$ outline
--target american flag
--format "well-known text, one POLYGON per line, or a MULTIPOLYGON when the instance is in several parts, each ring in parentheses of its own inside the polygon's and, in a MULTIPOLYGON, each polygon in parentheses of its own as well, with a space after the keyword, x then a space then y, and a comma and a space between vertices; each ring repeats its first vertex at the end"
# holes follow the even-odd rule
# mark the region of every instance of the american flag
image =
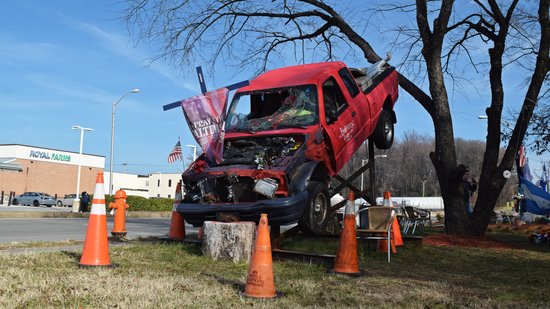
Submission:
POLYGON ((182 158, 181 144, 179 140, 170 153, 168 157, 168 163, 172 163, 178 160, 181 160, 182 158))

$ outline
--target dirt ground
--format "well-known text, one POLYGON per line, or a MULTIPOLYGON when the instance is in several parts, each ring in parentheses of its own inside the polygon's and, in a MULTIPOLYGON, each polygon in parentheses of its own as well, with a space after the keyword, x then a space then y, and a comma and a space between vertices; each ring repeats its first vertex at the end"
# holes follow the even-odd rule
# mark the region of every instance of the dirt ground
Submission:
POLYGON ((534 224, 524 224, 517 226, 510 224, 493 224, 488 226, 488 232, 500 232, 498 231, 517 233, 522 234, 528 236, 534 233, 540 233, 544 234, 546 233, 550 233, 550 224, 534 224))
POLYGON ((507 249, 523 249, 528 243, 527 238, 534 233, 550 233, 550 224, 525 224, 518 226, 514 226, 510 224, 493 224, 488 227, 488 232, 508 232, 520 234, 526 236, 526 243, 524 247, 516 244, 510 244, 492 239, 489 237, 465 237, 441 234, 431 235, 424 238, 424 244, 428 245, 445 246, 475 247, 482 248, 507 249))
POLYGON ((505 249, 514 248, 519 248, 518 246, 512 245, 488 238, 484 237, 467 237, 450 235, 440 234, 432 235, 425 237, 423 241, 425 245, 446 246, 472 247, 485 248, 505 249))

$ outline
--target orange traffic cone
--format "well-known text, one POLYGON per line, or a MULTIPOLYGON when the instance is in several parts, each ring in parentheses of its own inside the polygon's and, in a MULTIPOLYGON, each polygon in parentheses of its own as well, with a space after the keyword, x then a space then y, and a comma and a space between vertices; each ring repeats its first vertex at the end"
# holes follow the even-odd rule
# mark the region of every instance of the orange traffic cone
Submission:
POLYGON ((342 230, 340 236, 337 254, 333 271, 337 273, 353 275, 357 275, 360 274, 358 263, 356 229, 354 198, 354 194, 351 190, 348 194, 348 201, 345 210, 344 221, 344 225, 342 230))
POLYGON ((392 224, 392 235, 394 240, 395 246, 403 246, 402 234, 401 234, 399 222, 398 222, 397 218, 394 218, 394 220, 392 224))
POLYGON ((274 281, 272 265, 272 256, 270 240, 270 235, 268 227, 268 223, 267 214, 262 214, 258 225, 255 246, 249 267, 247 279, 244 294, 249 297, 260 298, 272 298, 277 296, 277 295, 274 285, 274 281))
POLYGON ((183 216, 176 211, 177 204, 178 206, 182 199, 181 186, 182 185, 181 180, 177 184, 175 194, 172 213, 171 222, 169 233, 169 238, 176 240, 185 240, 185 222, 183 216))
MULTIPOLYGON (((391 227, 392 236, 393 236, 390 243, 392 253, 397 253, 396 248, 397 242, 396 237, 397 231, 399 234, 399 240, 401 244, 399 245, 403 245, 401 235, 398 224, 397 225, 397 229, 395 228, 396 220, 396 218, 392 223, 392 229, 391 227)), ((393 207, 391 200, 391 194, 388 190, 384 192, 383 206, 389 207, 393 207)), ((387 253, 388 251, 388 247, 387 240, 379 240, 378 243, 378 251, 380 252, 387 253)))
POLYGON ((109 255, 108 247, 107 224, 105 203, 104 182, 103 172, 99 172, 96 178, 96 184, 88 224, 87 232, 84 244, 82 255, 80 262, 80 266, 111 266, 109 255))
MULTIPOLYGON (((392 234, 394 241, 394 245, 397 246, 403 246, 402 234, 401 233, 399 224, 397 218, 394 218, 394 220, 392 223, 392 234)), ((384 194, 383 206, 387 206, 392 207, 393 205, 391 201, 391 195, 389 191, 385 191, 384 194)), ((384 248, 387 248, 387 244, 386 242, 386 247, 384 248)))
POLYGON ((391 202, 391 193, 389 191, 385 191, 383 195, 384 196, 383 201, 383 206, 391 207, 393 206, 391 202))
MULTIPOLYGON (((387 240, 383 239, 385 240, 378 240, 378 246, 377 251, 383 253, 387 253, 388 251, 388 249, 387 240)), ((391 253, 395 254, 397 253, 394 239, 391 239, 390 243, 391 249, 391 253)))

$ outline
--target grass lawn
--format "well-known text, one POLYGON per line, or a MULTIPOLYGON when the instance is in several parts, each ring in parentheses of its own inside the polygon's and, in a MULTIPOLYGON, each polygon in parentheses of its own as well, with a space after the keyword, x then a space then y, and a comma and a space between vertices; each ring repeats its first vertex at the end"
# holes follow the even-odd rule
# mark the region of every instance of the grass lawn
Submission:
MULTIPOLYGON (((400 308, 487 307, 550 308, 550 251, 539 246, 522 249, 490 249, 424 245, 399 247, 398 254, 392 257, 391 263, 386 263, 386 254, 374 252, 374 245, 359 244, 360 267, 366 272, 363 277, 351 277, 326 273, 326 267, 307 263, 274 261, 275 288, 283 295, 274 299, 251 299, 242 295, 247 274, 248 264, 212 260, 202 255, 199 247, 193 245, 133 242, 124 245, 110 247, 110 259, 117 266, 113 268, 78 268, 81 251, 38 252, 22 254, 0 253, 0 308, 227 308, 238 307, 287 308, 321 307, 338 308, 400 308)), ((283 241, 283 248, 335 255, 338 238, 306 238, 299 235, 283 241)))

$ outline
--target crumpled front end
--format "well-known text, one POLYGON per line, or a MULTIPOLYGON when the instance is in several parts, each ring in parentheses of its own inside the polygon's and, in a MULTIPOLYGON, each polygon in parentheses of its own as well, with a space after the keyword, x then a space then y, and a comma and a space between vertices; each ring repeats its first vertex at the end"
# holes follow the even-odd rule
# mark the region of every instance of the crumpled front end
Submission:
POLYGON ((207 162, 204 157, 199 158, 183 175, 184 187, 184 197, 177 209, 190 224, 199 225, 208 220, 218 220, 225 215, 241 220, 250 220, 255 221, 260 218, 260 213, 267 213, 272 224, 297 222, 302 213, 307 197, 307 192, 295 194, 289 192, 287 174, 305 160, 302 145, 304 141, 304 135, 293 135, 291 136, 268 136, 227 139, 224 146, 224 160, 218 164, 207 162))

